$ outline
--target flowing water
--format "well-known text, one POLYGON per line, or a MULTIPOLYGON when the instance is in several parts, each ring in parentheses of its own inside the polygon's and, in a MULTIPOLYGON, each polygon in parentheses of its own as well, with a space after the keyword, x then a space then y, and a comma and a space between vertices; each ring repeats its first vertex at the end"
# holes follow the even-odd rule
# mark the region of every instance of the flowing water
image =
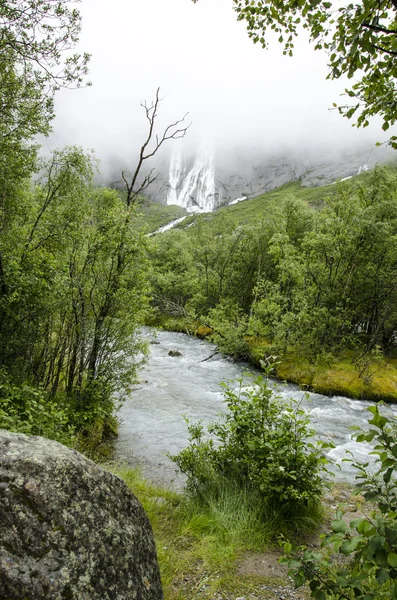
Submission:
MULTIPOLYGON (((219 382, 234 380, 248 370, 258 373, 254 368, 245 363, 236 363, 219 353, 215 354, 216 346, 184 334, 145 329, 142 334, 150 340, 150 357, 147 365, 141 373, 141 381, 120 409, 121 423, 116 451, 119 459, 141 467, 143 474, 151 480, 179 489, 185 480, 165 453, 177 453, 187 445, 188 437, 184 416, 193 421, 201 419, 205 423, 215 420, 225 408, 219 382), (169 356, 171 350, 180 352, 182 356, 169 356)), ((337 479, 354 482, 355 470, 342 460, 346 455, 346 451, 354 452, 355 458, 365 460, 371 448, 368 444, 358 444, 352 441, 350 426, 355 425, 365 428, 370 414, 365 410, 371 403, 337 396, 332 398, 312 393, 307 399, 297 386, 289 384, 278 384, 278 393, 283 399, 293 398, 302 401, 302 405, 309 414, 318 436, 324 440, 332 441, 335 447, 326 453, 334 462, 333 470, 337 479)), ((397 414, 397 407, 386 407, 385 411, 391 414, 397 414)))
POLYGON ((216 207, 218 194, 215 182, 215 165, 213 152, 202 147, 198 153, 194 163, 188 167, 181 154, 180 149, 176 149, 171 158, 169 176, 169 192, 167 198, 167 205, 178 205, 185 208, 190 212, 210 212, 216 207))

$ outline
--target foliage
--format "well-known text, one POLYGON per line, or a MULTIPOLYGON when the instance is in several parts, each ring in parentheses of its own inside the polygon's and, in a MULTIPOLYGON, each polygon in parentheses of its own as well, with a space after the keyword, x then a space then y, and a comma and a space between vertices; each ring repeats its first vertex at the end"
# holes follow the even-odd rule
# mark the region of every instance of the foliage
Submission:
POLYGON ((260 496, 264 518, 278 523, 283 522, 292 529, 297 526, 301 514, 315 514, 324 485, 321 475, 325 470, 326 459, 321 455, 325 445, 319 442, 315 443, 309 439, 313 432, 310 427, 308 417, 298 404, 292 401, 285 403, 275 396, 266 379, 259 377, 250 379, 250 385, 239 380, 239 389, 235 390, 223 384, 227 411, 223 420, 209 425, 207 431, 210 437, 206 440, 202 423, 188 424, 191 444, 179 454, 171 458, 188 477, 187 486, 191 493, 204 500, 221 489, 226 481, 232 482, 243 491, 252 490, 260 496))
POLYGON ((263 282, 264 290, 258 288, 256 304, 252 312, 263 319, 267 317, 275 331, 275 337, 284 345, 300 346, 308 357, 315 357, 324 351, 337 352, 346 347, 364 347, 370 353, 378 346, 381 352, 389 352, 394 344, 394 333, 396 326, 394 305, 396 289, 394 283, 396 262, 395 247, 397 204, 395 176, 378 168, 367 179, 365 184, 352 189, 341 185, 336 196, 330 199, 322 211, 316 214, 312 227, 297 245, 287 233, 277 234, 270 241, 270 250, 276 269, 276 279, 271 283, 263 282))
POLYGON ((312 552, 303 546, 295 550, 289 542, 284 543, 284 550, 287 555, 283 560, 289 564, 293 578, 298 586, 308 581, 311 589, 311 596, 320 600, 327 598, 366 599, 395 598, 397 594, 397 480, 396 476, 397 458, 397 422, 382 415, 379 406, 372 406, 368 408, 372 416, 369 422, 370 427, 368 431, 358 431, 355 439, 359 442, 375 442, 373 453, 377 458, 376 469, 373 474, 368 463, 361 464, 351 459, 352 464, 357 469, 358 491, 374 506, 370 514, 355 519, 348 524, 343 518, 343 507, 339 507, 336 518, 332 523, 332 531, 323 538, 321 552, 312 552), (335 552, 346 559, 338 562, 332 557, 335 552))
POLYGON ((20 183, 24 177, 29 177, 35 168, 37 145, 31 141, 34 135, 49 133, 54 115, 54 94, 61 87, 77 87, 83 84, 87 75, 89 56, 71 52, 78 42, 81 26, 81 17, 74 3, 69 0, 4 0, 0 4, 0 192, 3 202, 9 202, 11 186, 20 183))
POLYGON ((143 320, 148 306, 147 249, 148 239, 135 227, 135 211, 129 211, 116 192, 105 188, 95 189, 92 185, 94 165, 92 156, 75 147, 54 152, 51 159, 40 164, 42 176, 33 188, 29 180, 21 181, 5 210, 0 213, 1 238, 0 243, 0 363, 15 383, 45 389, 47 401, 62 396, 67 412, 73 411, 73 426, 86 432, 90 423, 104 423, 115 409, 114 392, 128 391, 145 351, 136 330, 143 320))
POLYGON ((138 328, 146 316, 149 300, 148 238, 139 225, 135 204, 140 194, 153 180, 152 170, 139 182, 142 164, 154 155, 166 141, 183 137, 186 131, 179 120, 165 128, 161 136, 155 132, 161 99, 157 90, 154 102, 142 104, 148 123, 147 134, 132 175, 122 174, 126 189, 125 197, 107 188, 94 188, 93 181, 96 163, 91 154, 75 146, 54 151, 49 160, 39 160, 34 136, 49 133, 54 115, 54 95, 62 87, 78 87, 86 82, 89 55, 72 53, 80 35, 81 17, 72 0, 1 0, 0 6, 0 367, 8 384, 3 386, 5 412, 1 415, 5 425, 25 432, 42 431, 57 439, 60 434, 55 425, 52 430, 46 416, 53 415, 68 440, 70 427, 86 442, 87 437, 100 438, 100 432, 112 430, 116 398, 129 391, 138 367, 144 359, 146 346, 139 337, 138 328), (57 411, 61 397, 64 410, 57 411))
POLYGON ((30 435, 41 435, 69 445, 73 444, 75 440, 75 428, 71 414, 67 407, 63 406, 59 399, 49 399, 44 390, 25 384, 18 386, 12 383, 9 378, 4 372, 0 372, 0 428, 30 435))
MULTIPOLYGON (((328 56, 329 79, 337 79, 343 76, 356 80, 346 93, 353 103, 339 107, 339 112, 348 118, 357 115, 357 126, 366 127, 369 123, 369 118, 375 115, 381 116, 383 120, 382 128, 386 132, 397 120, 396 104, 397 90, 396 86, 397 68, 395 57, 397 53, 397 2, 393 0, 368 0, 364 2, 333 2, 329 0, 293 1, 273 0, 269 2, 245 0, 233 0, 234 7, 238 15, 238 19, 246 21, 249 34, 253 41, 267 48, 269 41, 269 33, 273 32, 278 36, 278 40, 284 47, 284 54, 292 56, 294 48, 294 38, 301 32, 302 28, 307 30, 315 50, 324 50, 328 56)), ((397 148, 397 136, 390 136, 389 143, 393 148, 397 148)))
POLYGON ((211 331, 211 338, 217 345, 220 350, 236 359, 248 359, 250 356, 250 350, 247 336, 248 318, 238 306, 231 301, 222 301, 219 305, 209 311, 208 315, 208 319, 210 323, 216 324, 216 329, 211 331))
POLYGON ((89 54, 69 53, 78 42, 81 26, 81 17, 75 6, 68 0, 6 0, 0 4, 0 45, 1 51, 0 68, 2 75, 7 77, 6 81, 7 85, 1 88, 2 96, 7 101, 1 105, 2 124, 7 123, 9 130, 20 135, 22 129, 24 137, 29 137, 39 131, 45 134, 53 115, 53 104, 52 99, 55 91, 61 87, 80 86, 84 81, 87 71, 89 54), (39 127, 35 124, 35 117, 40 113, 43 120, 39 127), (31 109, 27 114, 25 99, 31 104, 31 109), (15 96, 15 84, 21 97, 15 96))
MULTIPOLYGON (((363 397, 378 373, 378 367, 385 357, 393 359, 396 351, 397 307, 396 239, 397 231, 397 182, 395 168, 377 167, 373 172, 322 190, 321 211, 308 207, 307 200, 319 199, 319 191, 287 187, 283 196, 280 190, 256 200, 223 209, 200 220, 192 227, 156 236, 152 252, 153 268, 151 276, 157 308, 163 313, 186 318, 212 328, 212 338, 222 350, 236 357, 251 356, 251 345, 254 340, 264 340, 273 347, 271 352, 285 357, 295 355, 315 365, 331 365, 342 356, 354 365, 359 377, 357 388, 363 397), (261 221, 238 224, 238 214, 242 220, 251 210, 261 217, 261 221), (263 218, 263 210, 268 210, 269 218, 263 218), (276 204, 269 204, 274 194, 276 204)), ((350 381, 356 374, 346 373, 350 381)))

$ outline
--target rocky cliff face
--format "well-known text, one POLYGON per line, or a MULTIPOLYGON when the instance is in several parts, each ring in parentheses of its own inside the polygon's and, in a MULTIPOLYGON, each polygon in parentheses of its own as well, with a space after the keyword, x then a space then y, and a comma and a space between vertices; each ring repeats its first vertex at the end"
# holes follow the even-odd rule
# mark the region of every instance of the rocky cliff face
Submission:
POLYGON ((371 147, 334 156, 325 153, 309 156, 304 153, 291 155, 265 156, 259 152, 241 153, 230 151, 226 155, 203 149, 195 155, 188 157, 183 155, 179 150, 175 150, 171 158, 160 167, 157 179, 148 191, 148 195, 154 200, 163 204, 176 204, 182 206, 192 212, 213 210, 219 206, 233 202, 243 198, 251 198, 290 182, 300 180, 303 186, 312 186, 325 185, 341 179, 348 178, 372 167, 379 162, 385 162, 392 154, 383 148, 375 150, 371 147))
POLYGON ((105 471, 78 453, 50 440, 0 431, 0 597, 9 600, 133 600, 159 600, 163 598, 152 530, 143 508, 122 480, 105 471))

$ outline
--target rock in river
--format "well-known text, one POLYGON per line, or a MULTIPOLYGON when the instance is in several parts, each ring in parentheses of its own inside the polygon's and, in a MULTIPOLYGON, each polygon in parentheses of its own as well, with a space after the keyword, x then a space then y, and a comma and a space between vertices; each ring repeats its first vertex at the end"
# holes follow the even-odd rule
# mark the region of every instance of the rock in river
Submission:
POLYGON ((163 598, 154 541, 150 524, 142 506, 121 479, 105 471, 82 455, 55 442, 39 437, 31 437, 0 430, 0 597, 9 600, 125 600, 159 600, 163 598))

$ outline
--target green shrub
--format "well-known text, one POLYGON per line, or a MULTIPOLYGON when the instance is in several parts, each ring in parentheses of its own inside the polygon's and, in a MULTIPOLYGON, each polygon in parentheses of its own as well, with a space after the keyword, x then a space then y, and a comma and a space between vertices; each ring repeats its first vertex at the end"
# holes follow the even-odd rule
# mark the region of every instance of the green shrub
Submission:
POLYGON ((358 442, 376 442, 372 454, 377 456, 375 473, 371 473, 368 467, 369 463, 358 464, 353 458, 349 459, 357 470, 358 488, 366 500, 372 503, 374 509, 366 515, 353 520, 349 524, 343 520, 344 506, 339 507, 336 518, 331 525, 332 531, 323 537, 321 552, 313 552, 302 546, 295 548, 288 542, 284 543, 285 556, 282 561, 290 565, 290 573, 298 587, 308 581, 311 591, 311 597, 321 600, 333 598, 376 600, 383 598, 397 598, 397 480, 396 476, 397 458, 397 421, 381 415, 378 405, 367 408, 372 414, 369 431, 363 432, 359 430, 356 437, 358 442))
POLYGON ((257 494, 264 519, 280 524, 280 520, 295 530, 303 526, 305 518, 307 529, 313 529, 318 522, 321 511, 319 507, 324 484, 322 475, 326 468, 326 460, 322 452, 326 444, 310 441, 313 433, 306 414, 296 401, 283 402, 269 386, 266 377, 251 377, 249 381, 241 379, 237 391, 223 384, 225 399, 228 411, 221 421, 209 425, 207 429, 208 435, 206 440, 202 423, 188 424, 190 444, 177 455, 170 457, 187 476, 187 491, 199 497, 205 502, 208 497, 214 498, 224 487, 225 480, 233 482, 242 490, 250 490, 257 494))
POLYGON ((14 384, 3 370, 0 374, 0 428, 30 435, 41 435, 69 445, 73 444, 75 437, 75 428, 71 421, 69 411, 65 408, 55 399, 50 399, 44 391, 27 384, 19 385, 14 384))

